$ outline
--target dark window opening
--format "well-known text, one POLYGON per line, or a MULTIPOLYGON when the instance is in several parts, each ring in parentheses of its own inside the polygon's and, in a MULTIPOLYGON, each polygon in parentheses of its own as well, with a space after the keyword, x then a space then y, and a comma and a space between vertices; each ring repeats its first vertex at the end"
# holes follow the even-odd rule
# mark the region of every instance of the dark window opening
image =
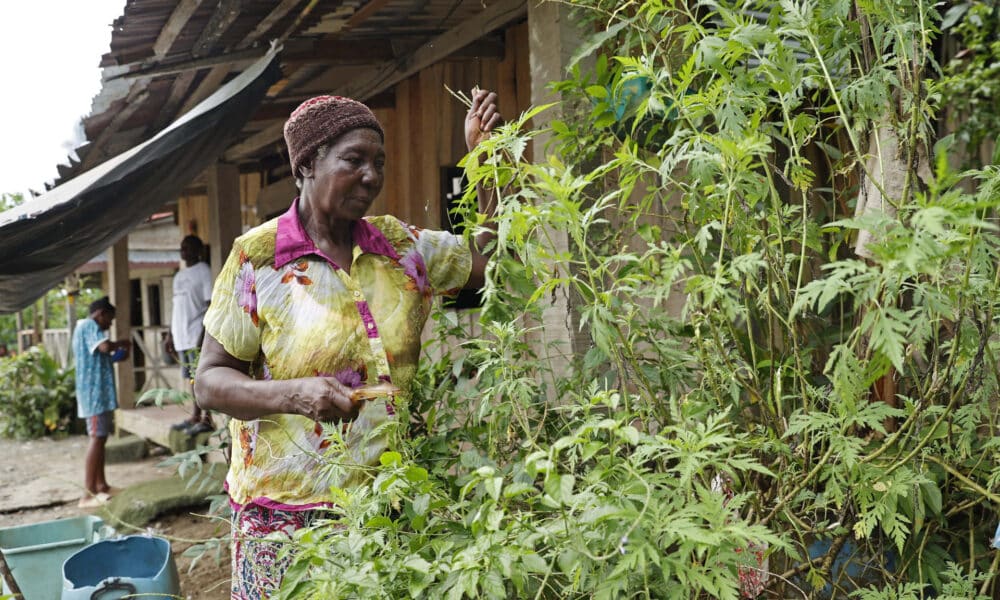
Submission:
MULTIPOLYGON (((440 218, 443 229, 459 235, 463 233, 465 227, 460 223, 456 222, 456 218, 453 212, 457 207, 466 187, 467 181, 464 173, 464 169, 456 167, 443 167, 441 171, 440 182, 441 187, 440 218)), ((478 290, 461 290, 456 297, 444 299, 443 306, 447 308, 461 309, 482 308, 482 293, 478 290)))

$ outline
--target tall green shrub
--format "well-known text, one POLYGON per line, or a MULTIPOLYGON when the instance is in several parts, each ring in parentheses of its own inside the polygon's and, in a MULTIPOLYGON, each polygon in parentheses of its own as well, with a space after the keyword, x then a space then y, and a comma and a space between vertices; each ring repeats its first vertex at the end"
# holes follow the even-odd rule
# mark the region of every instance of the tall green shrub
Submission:
POLYGON ((74 371, 62 369, 51 355, 41 346, 35 346, 15 356, 0 359, 0 435, 7 438, 26 439, 67 432, 75 414, 74 371))
MULTIPOLYGON (((289 548, 296 558, 279 596, 286 598, 734 598, 762 593, 768 597, 971 598, 986 595, 1000 559, 988 546, 997 520, 997 347, 999 170, 994 166, 956 174, 948 162, 954 139, 936 139, 937 64, 931 52, 941 18, 931 3, 876 0, 805 2, 639 0, 575 0, 582 22, 597 34, 582 43, 578 57, 597 57, 554 86, 565 98, 564 115, 546 131, 526 129, 527 114, 507 125, 484 145, 485 160, 467 162, 468 178, 499 189, 498 234, 477 337, 438 314, 439 337, 464 340, 461 351, 448 344, 425 367, 411 411, 413 439, 383 457, 366 487, 332 492, 343 513, 334 522, 300 532, 289 548), (539 334, 552 297, 567 298, 591 344, 564 368, 553 368, 539 334), (854 214, 861 192, 885 196, 884 209, 854 214), (528 163, 523 152, 534 136, 552 136, 547 150, 528 163), (862 258, 853 249, 861 233, 870 236, 862 258), (894 186, 879 173, 900 169, 894 186), (665 308, 681 289, 680 311, 665 308)), ((470 190, 464 216, 479 224, 470 190)))

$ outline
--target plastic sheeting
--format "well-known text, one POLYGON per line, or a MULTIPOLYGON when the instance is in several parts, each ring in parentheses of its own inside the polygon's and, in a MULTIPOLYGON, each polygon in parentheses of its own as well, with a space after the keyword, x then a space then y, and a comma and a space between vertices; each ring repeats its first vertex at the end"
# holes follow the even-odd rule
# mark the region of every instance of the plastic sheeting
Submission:
POLYGON ((0 213, 0 313, 16 312, 31 304, 78 267, 111 246, 169 201, 176 199, 191 180, 216 160, 234 139, 259 105, 269 87, 280 78, 280 70, 275 59, 281 48, 272 48, 264 57, 150 140, 13 209, 0 213))

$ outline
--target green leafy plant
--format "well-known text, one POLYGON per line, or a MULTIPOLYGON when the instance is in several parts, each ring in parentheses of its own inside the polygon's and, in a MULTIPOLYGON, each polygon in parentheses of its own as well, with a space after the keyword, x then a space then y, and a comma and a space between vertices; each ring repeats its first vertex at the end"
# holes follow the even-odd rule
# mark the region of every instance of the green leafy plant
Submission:
POLYGON ((287 552, 295 558, 279 594, 283 598, 736 598, 741 596, 898 598, 986 596, 1000 562, 988 545, 996 523, 997 487, 997 321, 1000 245, 995 220, 1000 203, 1000 169, 993 165, 956 173, 950 159, 958 138, 935 136, 941 88, 934 42, 943 17, 930 2, 850 1, 717 2, 577 0, 578 17, 594 36, 583 41, 567 79, 553 84, 564 100, 558 107, 538 107, 500 128, 464 166, 471 184, 460 213, 474 228, 487 224, 474 203, 475 183, 498 191, 497 235, 477 333, 438 313, 437 345, 424 365, 410 411, 412 438, 388 453, 360 487, 331 492, 339 509, 331 521, 297 533, 287 552), (547 129, 528 129, 528 120, 547 118, 546 110, 561 112, 547 129), (525 149, 543 135, 548 149, 528 162, 525 149))
MULTIPOLYGON (((220 426, 209 438, 208 443, 200 443, 190 450, 179 452, 161 462, 161 466, 175 466, 180 477, 185 480, 187 486, 202 490, 216 484, 211 472, 207 465, 207 456, 216 451, 228 456, 229 440, 228 419, 224 419, 220 426)), ((160 408, 172 404, 192 406, 195 401, 193 394, 185 389, 163 388, 150 388, 137 399, 137 405, 153 405, 160 408)), ((228 505, 214 500, 209 514, 215 515, 228 511, 228 505)), ((185 365, 192 374, 196 372, 201 350, 195 350, 191 364, 185 365)), ((190 554, 208 546, 200 545, 188 549, 190 554)), ((212 540, 210 546, 214 550, 220 540, 212 540)))
POLYGON ((40 437, 46 435, 67 433, 76 411, 73 370, 63 370, 42 346, 36 346, 15 356, 0 359, 0 435, 10 438, 25 439, 40 437))

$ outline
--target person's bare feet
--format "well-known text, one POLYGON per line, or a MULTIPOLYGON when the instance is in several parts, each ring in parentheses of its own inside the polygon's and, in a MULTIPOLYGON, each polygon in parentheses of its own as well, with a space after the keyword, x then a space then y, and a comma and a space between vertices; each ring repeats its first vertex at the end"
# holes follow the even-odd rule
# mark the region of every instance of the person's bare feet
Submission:
POLYGON ((120 493, 123 489, 115 487, 109 485, 104 488, 99 489, 99 493, 105 494, 109 496, 114 496, 120 493))
POLYGON ((99 492, 92 495, 89 494, 78 501, 78 508, 97 508, 105 504, 110 501, 111 496, 103 492, 99 492))

